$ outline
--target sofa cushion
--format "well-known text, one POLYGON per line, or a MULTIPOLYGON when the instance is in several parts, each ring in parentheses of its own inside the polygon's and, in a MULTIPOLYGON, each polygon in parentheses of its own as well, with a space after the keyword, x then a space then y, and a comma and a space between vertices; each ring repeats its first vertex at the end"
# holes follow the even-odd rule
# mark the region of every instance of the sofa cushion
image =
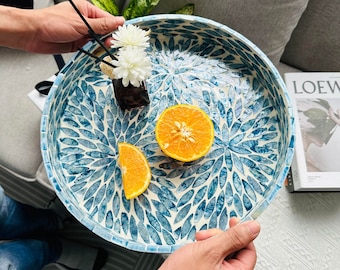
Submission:
POLYGON ((284 1, 278 0, 258 0, 248 1, 226 0, 205 1, 199 0, 173 0, 171 1, 160 1, 160 3, 153 12, 156 13, 165 13, 179 8, 188 3, 195 3, 195 15, 209 18, 226 25, 242 34, 258 46, 272 61, 277 66, 286 44, 289 40, 291 35, 307 5, 308 0, 288 0, 284 1))
POLYGON ((296 29, 295 29, 283 55, 282 61, 305 71, 340 71, 340 1, 328 0, 324 1, 314 0, 310 0, 309 4, 296 29))

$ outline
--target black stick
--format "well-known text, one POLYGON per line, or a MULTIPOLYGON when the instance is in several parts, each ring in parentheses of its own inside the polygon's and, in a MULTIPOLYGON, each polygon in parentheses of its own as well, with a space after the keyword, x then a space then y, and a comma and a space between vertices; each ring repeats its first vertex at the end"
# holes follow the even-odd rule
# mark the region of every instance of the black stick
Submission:
POLYGON ((59 71, 65 66, 65 62, 61 54, 55 54, 53 55, 59 70, 59 71))
POLYGON ((103 59, 102 59, 99 57, 81 48, 78 49, 78 50, 87 55, 108 65, 114 68, 115 68, 115 66, 109 62, 103 59))
POLYGON ((90 25, 86 20, 85 18, 79 10, 73 1, 74 0, 69 0, 70 3, 74 9, 83 21, 87 27, 89 31, 88 31, 90 36, 95 39, 97 43, 101 46, 112 59, 114 59, 114 56, 103 43, 98 37, 98 36, 94 31, 90 25))

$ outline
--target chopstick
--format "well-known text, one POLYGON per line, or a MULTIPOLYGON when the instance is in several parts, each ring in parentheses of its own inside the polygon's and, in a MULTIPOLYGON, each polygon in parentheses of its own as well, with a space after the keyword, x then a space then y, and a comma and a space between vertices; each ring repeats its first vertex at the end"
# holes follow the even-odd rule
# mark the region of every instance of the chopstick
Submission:
POLYGON ((96 41, 106 52, 112 59, 116 58, 114 56, 103 43, 98 37, 98 36, 94 31, 85 18, 79 10, 73 1, 74 0, 69 0, 70 3, 74 9, 83 21, 85 24, 87 26, 89 35, 96 40, 96 41))
POLYGON ((81 48, 78 48, 78 50, 87 55, 108 65, 114 68, 115 68, 115 66, 109 62, 89 52, 81 48))

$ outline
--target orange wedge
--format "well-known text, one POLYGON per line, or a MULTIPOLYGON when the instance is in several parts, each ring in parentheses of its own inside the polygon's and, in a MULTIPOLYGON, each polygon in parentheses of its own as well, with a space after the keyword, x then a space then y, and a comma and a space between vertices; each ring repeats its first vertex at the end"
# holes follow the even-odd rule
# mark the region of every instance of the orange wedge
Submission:
POLYGON ((214 129, 213 124, 210 118, 203 110, 196 106, 184 104, 180 104, 168 108, 164 110, 157 121, 155 131, 156 139, 160 147, 165 154, 179 161, 189 162, 200 158, 208 153, 214 141, 214 129))
POLYGON ((127 199, 131 199, 136 197, 143 193, 148 187, 150 183, 151 177, 151 171, 147 160, 143 153, 135 146, 124 142, 118 143, 119 156, 118 160, 122 173, 123 186, 125 195, 127 199))

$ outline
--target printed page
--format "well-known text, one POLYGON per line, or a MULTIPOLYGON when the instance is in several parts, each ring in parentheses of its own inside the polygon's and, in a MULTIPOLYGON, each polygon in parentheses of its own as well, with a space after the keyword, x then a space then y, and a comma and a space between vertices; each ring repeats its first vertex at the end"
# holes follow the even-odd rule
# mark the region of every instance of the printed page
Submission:
POLYGON ((286 73, 285 78, 287 87, 291 95, 293 105, 295 108, 296 130, 296 134, 295 157, 292 166, 292 171, 295 190, 340 190, 340 162, 338 156, 340 152, 340 73, 286 73))

